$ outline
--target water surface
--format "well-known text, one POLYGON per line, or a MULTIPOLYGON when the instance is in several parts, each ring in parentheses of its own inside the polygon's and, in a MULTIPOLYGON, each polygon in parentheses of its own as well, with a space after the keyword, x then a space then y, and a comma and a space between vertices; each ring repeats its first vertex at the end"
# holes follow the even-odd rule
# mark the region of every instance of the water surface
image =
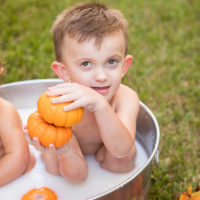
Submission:
MULTIPOLYGON (((0 200, 20 200, 22 195, 27 192, 33 188, 40 187, 48 187, 54 191, 57 195, 59 200, 68 200, 66 199, 75 200, 83 200, 90 199, 105 192, 118 188, 125 182, 135 176, 139 169, 144 165, 148 158, 146 153, 141 143, 136 139, 137 154, 136 157, 136 166, 131 172, 123 174, 118 174, 109 172, 101 168, 92 155, 85 157, 88 163, 88 167, 89 171, 87 180, 83 183, 79 184, 74 184, 70 183, 62 177, 56 176, 50 174, 45 170, 44 165, 40 158, 40 153, 31 146, 30 147, 31 153, 32 151, 36 158, 36 164, 34 168, 28 173, 20 177, 6 186, 0 188, 0 200)), ((18 109, 21 119, 22 117, 23 124, 26 124, 29 115, 37 109, 35 108, 27 108, 25 109, 18 109)))

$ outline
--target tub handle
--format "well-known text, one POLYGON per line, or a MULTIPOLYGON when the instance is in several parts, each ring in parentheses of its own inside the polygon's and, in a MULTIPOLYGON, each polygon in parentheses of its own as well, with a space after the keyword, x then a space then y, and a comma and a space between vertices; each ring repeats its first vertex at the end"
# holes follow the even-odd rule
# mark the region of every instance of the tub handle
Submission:
POLYGON ((159 164, 159 154, 158 149, 155 154, 155 159, 157 167, 159 164))

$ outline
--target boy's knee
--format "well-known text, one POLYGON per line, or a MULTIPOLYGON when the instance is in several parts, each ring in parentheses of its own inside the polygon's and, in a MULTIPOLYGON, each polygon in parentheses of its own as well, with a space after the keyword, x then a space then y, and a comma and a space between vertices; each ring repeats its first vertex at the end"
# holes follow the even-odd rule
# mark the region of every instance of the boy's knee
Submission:
POLYGON ((130 172, 133 168, 134 170, 135 164, 135 158, 136 152, 136 148, 134 145, 128 155, 122 158, 116 158, 112 156, 108 156, 105 158, 108 158, 101 163, 100 162, 100 166, 105 169, 115 173, 125 173, 130 172))
POLYGON ((87 179, 88 175, 88 171, 86 171, 83 173, 75 173, 71 172, 73 173, 68 172, 70 173, 63 172, 61 169, 60 173, 61 171, 61 175, 69 181, 73 183, 81 183, 83 182, 87 179))
POLYGON ((77 169, 76 167, 72 169, 73 168, 60 168, 60 174, 69 181, 73 183, 81 183, 85 181, 87 179, 88 175, 88 168, 87 164, 82 165, 84 166, 79 166, 77 169))

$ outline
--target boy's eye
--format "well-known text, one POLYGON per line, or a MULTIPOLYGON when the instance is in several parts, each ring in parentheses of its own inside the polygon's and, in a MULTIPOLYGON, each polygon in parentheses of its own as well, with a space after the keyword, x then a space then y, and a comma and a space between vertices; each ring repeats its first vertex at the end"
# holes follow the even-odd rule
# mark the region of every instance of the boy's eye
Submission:
POLYGON ((118 61, 114 59, 110 59, 108 62, 109 65, 113 65, 117 64, 118 61))
POLYGON ((83 68, 91 67, 91 62, 87 61, 83 61, 85 62, 81 63, 81 66, 85 67, 83 68))

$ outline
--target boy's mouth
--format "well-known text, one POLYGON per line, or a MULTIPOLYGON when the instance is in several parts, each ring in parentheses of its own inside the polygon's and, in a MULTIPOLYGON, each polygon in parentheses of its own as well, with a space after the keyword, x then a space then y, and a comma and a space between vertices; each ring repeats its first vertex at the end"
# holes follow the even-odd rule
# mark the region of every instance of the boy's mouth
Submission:
POLYGON ((107 94, 109 91, 110 86, 105 86, 103 87, 92 87, 92 89, 93 89, 97 92, 103 95, 107 94))

